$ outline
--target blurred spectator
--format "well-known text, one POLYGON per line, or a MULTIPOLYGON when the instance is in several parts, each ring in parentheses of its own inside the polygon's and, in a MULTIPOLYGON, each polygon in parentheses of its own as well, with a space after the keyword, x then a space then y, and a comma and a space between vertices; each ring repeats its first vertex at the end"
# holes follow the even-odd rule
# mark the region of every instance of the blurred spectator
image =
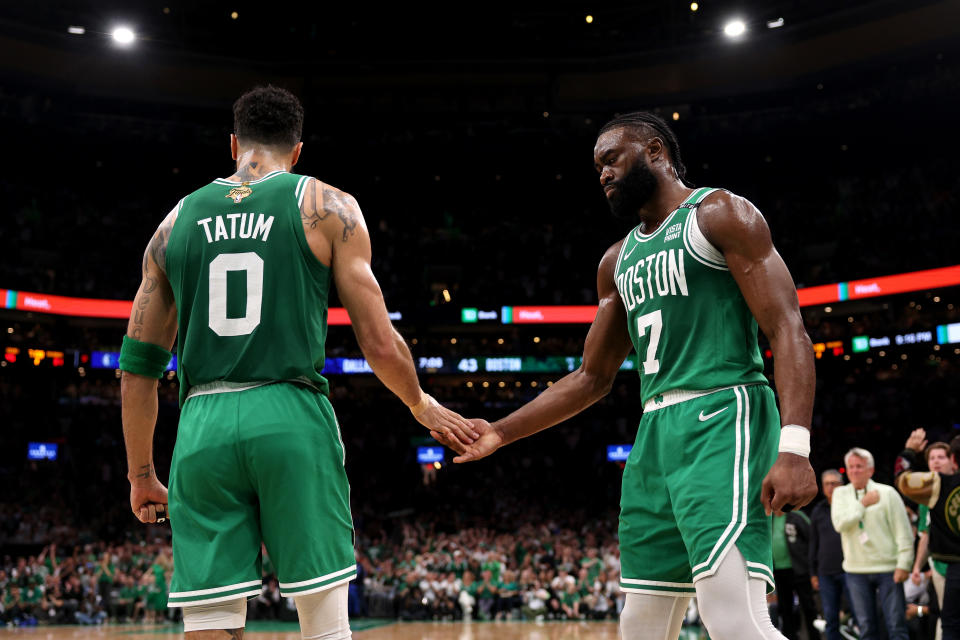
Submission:
POLYGON ((816 617, 816 608, 814 603, 808 563, 810 530, 810 521, 807 515, 801 511, 792 511, 773 518, 773 561, 779 617, 781 621, 780 629, 789 640, 797 640, 797 613, 794 607, 794 594, 798 598, 808 638, 816 638, 817 632, 813 624, 816 617))
MULTIPOLYGON (((945 562, 935 560, 929 557, 930 536, 930 511, 927 505, 919 504, 917 513, 918 517, 917 526, 919 537, 914 565, 911 574, 911 582, 915 585, 920 585, 925 575, 929 578, 936 593, 938 610, 942 609, 947 566, 945 562)), ((904 447, 918 453, 923 450, 928 469, 945 475, 952 475, 958 471, 950 453, 950 445, 944 442, 938 442, 928 445, 925 430, 921 428, 913 430, 904 447)), ((938 616, 936 624, 935 639, 940 640, 942 633, 942 624, 938 616)))
POLYGON ((812 510, 809 552, 809 562, 812 586, 819 591, 825 624, 825 632, 826 640, 843 640, 840 631, 840 615, 842 598, 846 590, 846 583, 842 565, 843 559, 841 536, 834 528, 831 518, 831 503, 835 488, 843 485, 842 475, 836 469, 830 469, 820 474, 825 500, 820 501, 812 510))
POLYGON ((884 625, 890 640, 908 640, 905 618, 905 603, 902 583, 908 578, 913 561, 913 535, 902 499, 893 487, 873 482, 874 462, 872 454, 865 449, 855 448, 849 451, 844 459, 850 484, 835 488, 831 508, 831 515, 834 526, 841 535, 844 560, 843 564, 862 640, 877 640, 880 636, 880 624, 884 625), (880 616, 876 610, 879 597, 880 616))
POLYGON ((922 573, 921 580, 917 583, 911 580, 905 582, 904 587, 906 606, 905 615, 907 627, 911 640, 934 640, 935 632, 937 616, 933 615, 935 609, 931 607, 932 601, 931 595, 932 585, 928 575, 922 573))

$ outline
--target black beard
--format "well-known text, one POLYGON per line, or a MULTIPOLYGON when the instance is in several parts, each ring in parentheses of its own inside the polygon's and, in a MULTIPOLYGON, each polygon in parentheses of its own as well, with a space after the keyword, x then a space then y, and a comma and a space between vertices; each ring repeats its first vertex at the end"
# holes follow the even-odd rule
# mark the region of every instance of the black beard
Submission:
POLYGON ((655 176, 644 162, 638 161, 629 173, 619 180, 609 183, 616 186, 608 198, 608 204, 614 216, 621 219, 636 220, 639 211, 652 197, 658 184, 655 176))

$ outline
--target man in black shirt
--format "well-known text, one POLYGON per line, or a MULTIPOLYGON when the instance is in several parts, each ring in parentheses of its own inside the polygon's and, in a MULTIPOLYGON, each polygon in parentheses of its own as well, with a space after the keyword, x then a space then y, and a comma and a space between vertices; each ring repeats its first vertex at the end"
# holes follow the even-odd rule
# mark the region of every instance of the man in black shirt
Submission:
MULTIPOLYGON (((902 494, 918 503, 928 506, 930 510, 930 526, 929 549, 931 558, 947 563, 947 570, 941 619, 943 640, 960 640, 960 475, 946 475, 930 471, 925 472, 913 471, 916 466, 916 452, 906 448, 897 460, 896 469, 898 473, 895 484, 902 494)), ((951 456, 955 464, 960 458, 960 435, 950 442, 951 456)))
POLYGON ((842 596, 845 590, 845 575, 842 568, 843 557, 840 534, 834 529, 831 518, 831 502, 834 489, 844 484, 842 475, 837 470, 831 469, 822 473, 821 477, 824 494, 826 498, 815 506, 811 515, 809 554, 809 561, 811 580, 814 588, 820 591, 823 613, 826 624, 825 632, 826 640, 842 640, 839 628, 839 615, 842 596))

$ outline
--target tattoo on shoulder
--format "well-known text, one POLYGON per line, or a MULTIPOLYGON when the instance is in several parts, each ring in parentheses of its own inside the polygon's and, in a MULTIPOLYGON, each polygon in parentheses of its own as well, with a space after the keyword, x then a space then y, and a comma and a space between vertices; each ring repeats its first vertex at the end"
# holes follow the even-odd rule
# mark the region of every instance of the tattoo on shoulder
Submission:
MULTIPOLYGON (((160 225, 148 244, 147 251, 161 270, 166 274, 166 268, 165 259, 169 237, 176 218, 176 213, 171 213, 160 225)), ((144 267, 146 273, 147 260, 145 254, 144 261, 144 267)))
POLYGON ((326 211, 319 211, 317 207, 316 182, 315 178, 310 178, 305 188, 304 198, 301 205, 301 218, 303 223, 311 229, 316 229, 319 223, 327 219, 331 214, 326 211))
POLYGON ((323 189, 323 207, 325 215, 336 214, 344 226, 342 236, 342 241, 346 242, 350 236, 354 234, 358 225, 358 217, 354 207, 349 196, 337 190, 324 186, 323 189))
POLYGON ((174 296, 169 284, 165 283, 161 286, 162 277, 155 272, 157 267, 165 274, 166 270, 165 259, 169 236, 176 218, 176 212, 172 212, 161 224, 147 246, 142 261, 142 272, 143 278, 141 289, 136 297, 130 326, 131 336, 135 339, 141 339, 143 327, 146 320, 146 311, 150 304, 154 293, 159 293, 163 302, 167 305, 174 304, 174 296), (158 266, 153 267, 150 258, 158 266))

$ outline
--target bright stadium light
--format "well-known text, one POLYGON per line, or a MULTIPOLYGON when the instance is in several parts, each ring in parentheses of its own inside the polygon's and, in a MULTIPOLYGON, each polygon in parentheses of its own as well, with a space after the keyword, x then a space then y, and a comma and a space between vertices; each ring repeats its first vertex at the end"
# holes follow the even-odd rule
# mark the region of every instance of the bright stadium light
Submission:
POLYGON ((68 33, 76 35, 81 35, 85 34, 85 28, 81 26, 76 26, 72 25, 67 28, 68 33))
POLYGON ((773 29, 782 27, 785 23, 784 19, 781 17, 777 19, 769 21, 768 20, 766 24, 769 29, 773 29))
POLYGON ((114 29, 112 35, 114 41, 121 45, 129 45, 135 40, 135 35, 131 28, 122 26, 114 29))
POLYGON ((724 27, 724 31, 725 35, 731 38, 735 38, 741 36, 746 30, 746 24, 741 20, 735 19, 728 22, 724 27))

